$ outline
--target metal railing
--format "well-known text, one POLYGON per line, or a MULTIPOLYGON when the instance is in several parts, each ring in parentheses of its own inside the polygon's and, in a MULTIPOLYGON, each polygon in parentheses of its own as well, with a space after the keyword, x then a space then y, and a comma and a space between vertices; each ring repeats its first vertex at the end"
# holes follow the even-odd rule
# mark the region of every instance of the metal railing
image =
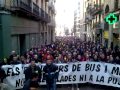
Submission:
POLYGON ((46 22, 50 22, 50 16, 42 9, 40 9, 41 13, 40 15, 42 20, 46 22))
POLYGON ((49 9, 53 10, 51 11, 55 13, 55 7, 52 1, 51 0, 48 4, 49 9))
POLYGON ((44 19, 45 14, 43 9, 39 9, 41 10, 41 17, 43 17, 44 19))
POLYGON ((94 5, 94 6, 90 11, 91 14, 94 15, 98 14, 98 13, 103 11, 103 5, 94 5))
POLYGON ((32 11, 32 7, 29 5, 20 0, 20 5, 18 5, 18 7, 31 12, 32 11))
POLYGON ((50 17, 45 11, 45 18, 44 18, 46 22, 50 22, 50 17))
MULTIPOLYGON (((38 20, 38 18, 45 22, 49 23, 50 22, 50 18, 51 18, 46 12, 46 11, 41 8, 36 4, 33 2, 27 3, 21 0, 10 0, 10 9, 9 7, 10 11, 13 11, 19 13, 20 10, 20 14, 22 11, 25 15, 25 13, 31 15, 33 17, 37 18, 38 20)), ((4 2, 5 3, 0 3, 0 6, 6 8, 5 6, 7 2, 6 3, 4 2)))
POLYGON ((33 4, 33 13, 37 15, 39 15, 39 6, 34 3, 33 4))
POLYGON ((44 18, 45 22, 48 22, 48 16, 46 12, 45 13, 45 17, 44 18))

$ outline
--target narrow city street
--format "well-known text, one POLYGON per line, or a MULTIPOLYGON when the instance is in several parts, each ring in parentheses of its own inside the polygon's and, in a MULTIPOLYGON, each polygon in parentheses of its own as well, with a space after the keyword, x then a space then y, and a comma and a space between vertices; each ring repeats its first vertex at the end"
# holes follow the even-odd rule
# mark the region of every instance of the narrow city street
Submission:
POLYGON ((120 0, 0 0, 0 90, 120 90, 120 0))

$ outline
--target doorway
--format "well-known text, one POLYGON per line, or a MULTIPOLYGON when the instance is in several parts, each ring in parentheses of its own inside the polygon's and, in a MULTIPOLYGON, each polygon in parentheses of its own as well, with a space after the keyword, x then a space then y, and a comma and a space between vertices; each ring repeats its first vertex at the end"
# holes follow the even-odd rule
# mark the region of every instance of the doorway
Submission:
POLYGON ((26 47, 25 40, 25 34, 20 34, 19 36, 20 48, 20 55, 23 55, 25 52, 25 45, 26 47))

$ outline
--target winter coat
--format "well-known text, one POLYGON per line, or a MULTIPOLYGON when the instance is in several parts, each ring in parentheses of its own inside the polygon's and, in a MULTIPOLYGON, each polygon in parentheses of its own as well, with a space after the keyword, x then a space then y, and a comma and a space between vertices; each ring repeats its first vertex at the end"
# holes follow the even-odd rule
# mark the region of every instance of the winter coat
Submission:
POLYGON ((43 69, 43 73, 44 71, 43 77, 46 81, 48 83, 53 83, 55 78, 56 80, 58 77, 59 71, 58 70, 58 66, 54 65, 56 64, 52 64, 50 65, 46 65, 43 69))

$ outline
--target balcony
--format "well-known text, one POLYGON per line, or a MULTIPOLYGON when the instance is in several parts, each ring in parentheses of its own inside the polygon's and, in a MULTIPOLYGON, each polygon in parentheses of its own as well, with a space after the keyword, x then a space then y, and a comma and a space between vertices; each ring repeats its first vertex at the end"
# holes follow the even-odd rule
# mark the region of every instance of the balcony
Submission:
POLYGON ((88 14, 87 14, 85 18, 87 21, 90 21, 94 19, 94 17, 88 14))
POLYGON ((31 11, 32 7, 31 6, 24 3, 25 2, 20 1, 20 3, 19 7, 22 9, 26 10, 27 11, 31 11))
POLYGON ((44 21, 48 23, 50 22, 50 17, 45 11, 45 14, 44 21))
POLYGON ((40 15, 40 19, 45 22, 49 23, 50 21, 50 17, 44 10, 40 8, 40 13, 41 11, 40 15))
MULTIPOLYGON (((29 3, 24 2, 24 0, 10 0, 10 3, 9 8, 10 6, 9 10, 12 14, 16 14, 22 17, 31 19, 38 20, 36 21, 40 20, 44 22, 49 23, 50 21, 50 16, 45 12, 47 11, 42 10, 44 9, 39 8, 39 6, 33 2, 29 2, 29 3)), ((7 8, 5 7, 6 3, 0 3, 0 7, 2 7, 7 8)))
POLYGON ((44 20, 44 15, 45 17, 44 13, 45 14, 44 10, 40 8, 40 16, 41 20, 44 20))
POLYGON ((97 30, 104 29, 104 23, 102 23, 96 22, 98 23, 95 23, 93 27, 97 30))
POLYGON ((50 23, 47 24, 50 26, 55 27, 56 26, 55 21, 56 20, 52 18, 50 22, 50 23))
POLYGON ((11 10, 14 11, 19 11, 26 12, 26 11, 31 13, 32 9, 31 5, 26 3, 21 0, 15 0, 17 1, 12 1, 11 4, 11 10))
POLYGON ((96 15, 102 13, 103 9, 103 5, 96 5, 98 4, 94 5, 94 6, 91 10, 91 14, 94 15, 96 15))
POLYGON ((51 10, 52 10, 53 13, 55 13, 55 7, 53 1, 54 0, 50 0, 48 4, 48 8, 51 10))
POLYGON ((33 4, 33 13, 38 16, 39 16, 39 6, 34 3, 33 4))
POLYGON ((87 9, 87 13, 91 13, 92 5, 90 5, 92 4, 88 5, 87 9))

